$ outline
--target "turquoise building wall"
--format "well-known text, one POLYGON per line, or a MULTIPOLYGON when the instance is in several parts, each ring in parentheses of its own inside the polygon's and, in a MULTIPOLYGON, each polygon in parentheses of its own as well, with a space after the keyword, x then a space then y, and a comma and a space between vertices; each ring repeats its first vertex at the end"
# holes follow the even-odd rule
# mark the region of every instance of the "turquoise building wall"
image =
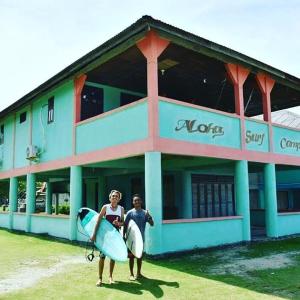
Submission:
POLYGON ((210 144, 218 146, 237 148, 241 148, 240 133, 240 122, 238 118, 204 110, 185 106, 183 105, 163 101, 159 101, 159 113, 160 137, 205 144, 210 144))
POLYGON ((288 128, 279 127, 277 126, 273 126, 274 146, 274 150, 276 153, 292 155, 296 156, 300 156, 300 131, 292 128, 286 129, 288 128))
POLYGON ((278 236, 282 236, 295 234, 299 234, 300 222, 300 211, 299 213, 295 213, 281 214, 278 215, 278 236))
POLYGON ((11 115, 4 119, 2 124, 4 124, 4 144, 0 146, 2 149, 2 164, 0 167, 0 171, 6 171, 13 168, 13 154, 12 156, 13 150, 13 143, 14 123, 14 117, 15 116, 11 115))
POLYGON ((197 248, 202 248, 225 244, 234 243, 239 242, 243 240, 242 223, 242 219, 229 219, 231 220, 208 221, 188 223, 162 224, 162 240, 163 252, 169 252, 180 251, 197 248), (223 234, 226 232, 231 234, 223 234))
POLYGON ((269 151, 269 138, 268 125, 260 122, 249 120, 245 120, 245 135, 246 149, 249 150, 267 152, 269 151))
POLYGON ((74 101, 74 88, 73 81, 69 81, 63 85, 34 102, 32 110, 33 114, 32 127, 32 144, 38 146, 41 152, 39 157, 39 161, 42 162, 58 159, 72 155, 72 142, 74 101), (54 95, 54 122, 47 124, 48 105, 48 99, 54 95))
POLYGON ((67 217, 51 217, 34 215, 30 218, 32 218, 31 223, 31 232, 35 233, 48 234, 50 235, 68 239, 69 237, 69 218, 67 217))
POLYGON ((26 158, 26 149, 27 147, 30 143, 30 130, 31 118, 32 118, 30 106, 28 106, 17 113, 16 114, 15 135, 15 147, 14 151, 15 155, 15 168, 19 168, 21 167, 28 166, 29 162, 26 158), (24 112, 26 112, 26 121, 22 123, 20 123, 20 114, 24 112))
MULTIPOLYGON (((186 170, 180 169, 180 165, 174 164, 173 168, 158 169, 161 153, 151 152, 148 156, 148 168, 151 164, 150 171, 143 170, 138 173, 132 174, 128 171, 125 175, 110 175, 106 176, 105 198, 99 199, 99 205, 102 200, 107 204, 109 190, 116 188, 123 193, 126 209, 131 208, 131 199, 132 193, 130 185, 131 179, 138 176, 144 177, 144 171, 148 174, 156 174, 154 184, 148 178, 148 197, 147 204, 152 210, 157 227, 147 229, 147 233, 152 238, 147 238, 148 248, 153 254, 186 250, 197 247, 201 248, 238 242, 246 240, 248 227, 244 225, 247 218, 240 216, 222 220, 205 220, 186 222, 180 222, 182 218, 192 218, 191 174, 220 174, 235 175, 234 167, 235 161, 225 167, 218 167, 218 159, 208 167, 186 170), (159 199, 153 199, 151 192, 164 198, 162 188, 156 188, 165 174, 171 174, 175 176, 176 197, 174 202, 179 211, 178 222, 168 223, 163 221, 162 212, 157 210, 158 206, 163 206, 163 202, 159 203, 159 199), (159 240, 152 242, 158 234, 159 240), (186 235, 188 231, 196 234, 186 235), (155 162, 155 168, 151 165, 155 162)), ((32 143, 42 150, 46 139, 46 147, 40 157, 40 162, 45 162, 72 156, 74 86, 71 80, 58 88, 34 101, 32 105, 22 109, 16 113, 16 125, 12 115, 4 120, 5 127, 4 162, 2 170, 9 170, 14 166, 11 154, 13 146, 13 134, 15 125, 15 147, 16 151, 15 164, 16 169, 30 164, 26 159, 26 147, 31 143, 29 138, 32 134, 32 143), (54 95, 55 100, 54 109, 54 122, 47 125, 47 107, 48 99, 54 95), (27 110, 27 117, 25 123, 19 124, 19 114, 27 110), (41 125, 41 113, 44 126, 44 131, 41 125), (32 133, 29 129, 32 122, 32 133)), ((185 106, 160 100, 159 105, 159 120, 161 137, 203 144, 207 144, 238 149, 241 147, 240 134, 240 120, 233 116, 185 106), (185 120, 196 122, 186 124, 185 120)), ((147 99, 107 114, 82 122, 76 126, 76 150, 78 154, 102 149, 148 138, 148 106, 147 99)), ((75 220, 68 217, 40 216, 31 213, 30 226, 30 232, 39 233, 44 233, 64 238, 70 238, 71 224, 75 220)), ((245 120, 247 140, 247 131, 265 136, 263 138, 246 143, 247 150, 269 152, 268 133, 268 126, 260 122, 245 120)), ((293 234, 299 232, 300 224, 300 214, 279 214, 273 217, 273 221, 278 224, 277 236, 293 234)), ((87 85, 95 85, 104 89, 104 112, 120 106, 120 92, 132 92, 102 85, 87 83, 87 85)), ((300 171, 281 171, 276 173, 277 183, 299 182, 300 171)), ((277 143, 284 136, 297 141, 299 131, 290 130, 287 135, 286 129, 276 127, 274 134, 277 143)), ((13 220, 13 229, 24 230, 26 226, 26 215, 15 213, 13 220)), ((87 205, 93 208, 95 197, 95 186, 97 179, 87 185, 87 205)), ((278 150, 278 144, 274 150, 283 154, 299 155, 296 141, 291 149, 284 149, 278 150)), ((2 227, 9 227, 9 214, 0 213, 0 223, 2 227)), ((73 232, 72 239, 87 240, 82 234, 73 232)), ((257 217, 259 222, 264 225, 264 216, 251 214, 251 218, 257 217)), ((247 211, 247 203, 243 204, 241 211, 247 211)), ((240 199, 245 194, 239 191, 240 199)), ((242 178, 244 173, 237 176, 242 178)))
POLYGON ((148 107, 146 102, 142 102, 127 108, 127 109, 116 111, 110 114, 85 123, 79 124, 76 129, 76 153, 84 153, 117 145, 145 139, 148 135, 148 107))

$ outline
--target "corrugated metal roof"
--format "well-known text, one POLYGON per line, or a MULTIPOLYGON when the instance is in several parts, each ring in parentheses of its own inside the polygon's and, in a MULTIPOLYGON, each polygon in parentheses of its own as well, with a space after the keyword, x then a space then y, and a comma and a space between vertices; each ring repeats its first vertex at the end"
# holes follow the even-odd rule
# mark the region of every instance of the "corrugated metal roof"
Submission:
POLYGON ((294 128, 299 128, 300 130, 300 115, 297 114, 293 112, 291 112, 287 110, 282 110, 284 111, 277 111, 272 113, 272 122, 294 128))

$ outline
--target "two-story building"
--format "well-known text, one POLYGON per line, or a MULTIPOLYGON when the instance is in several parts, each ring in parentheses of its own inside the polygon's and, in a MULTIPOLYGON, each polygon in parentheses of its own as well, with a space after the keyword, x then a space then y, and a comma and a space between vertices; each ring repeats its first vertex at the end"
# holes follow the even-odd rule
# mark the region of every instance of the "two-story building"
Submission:
POLYGON ((270 238, 300 233, 300 130, 272 123, 272 112, 300 105, 300 79, 290 75, 247 56, 147 16, 144 16, 125 30, 72 64, 0 113, 1 138, 0 143, 0 185, 7 195, 10 207, 0 213, 0 227, 36 233, 43 233, 72 240, 85 239, 77 230, 77 211, 82 205, 98 210, 107 200, 110 189, 118 189, 123 193, 122 204, 126 210, 131 209, 131 196, 138 192, 145 198, 145 205, 155 219, 155 226, 146 231, 146 253, 157 254, 252 240, 257 230, 270 238), (47 182, 45 207, 37 204, 37 183, 47 182), (22 186, 27 188, 22 198, 22 186), (254 117, 263 115, 262 121, 254 117))

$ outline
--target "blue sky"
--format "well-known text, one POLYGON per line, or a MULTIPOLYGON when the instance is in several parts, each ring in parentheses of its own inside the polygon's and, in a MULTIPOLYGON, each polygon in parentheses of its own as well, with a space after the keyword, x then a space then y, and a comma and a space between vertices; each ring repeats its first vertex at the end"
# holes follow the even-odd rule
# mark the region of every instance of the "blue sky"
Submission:
MULTIPOLYGON (((300 78, 300 0, 245 0, 229 1, 225 0, 197 1, 192 0, 180 1, 136 1, 64 0, 0 0, 0 88, 1 92, 0 111, 26 94, 76 60, 118 33, 144 15, 148 15, 238 51, 300 78)), ((295 111, 300 113, 300 108, 295 111)))

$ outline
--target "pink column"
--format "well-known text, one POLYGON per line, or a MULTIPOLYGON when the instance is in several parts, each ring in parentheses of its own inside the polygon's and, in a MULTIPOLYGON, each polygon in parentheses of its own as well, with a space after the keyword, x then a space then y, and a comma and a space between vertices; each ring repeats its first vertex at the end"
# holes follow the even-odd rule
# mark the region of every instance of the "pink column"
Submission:
POLYGON ((80 120, 81 112, 81 93, 85 83, 87 76, 86 77, 85 73, 74 79, 74 114, 73 133, 73 147, 72 145, 73 150, 73 154, 76 154, 76 122, 77 124, 80 120))
POLYGON ((166 40, 159 37, 157 33, 151 30, 147 34, 142 40, 137 43, 137 46, 140 50, 147 60, 147 83, 148 105, 148 119, 149 133, 149 137, 152 141, 152 147, 154 151, 156 147, 156 141, 159 136, 158 99, 158 64, 157 60, 160 55, 166 48, 169 44, 169 41, 166 40))
POLYGON ((246 69, 238 65, 235 65, 230 63, 225 65, 228 74, 234 86, 235 102, 235 112, 240 118, 241 140, 241 147, 243 151, 246 147, 245 146, 245 130, 244 109, 243 89, 243 85, 249 74, 249 70, 246 69))
POLYGON ((269 151, 273 153, 273 133, 271 115, 271 99, 270 95, 275 83, 275 81, 271 78, 264 74, 259 73, 256 77, 257 82, 259 87, 262 94, 263 107, 263 111, 264 121, 268 122, 269 130, 269 151))

